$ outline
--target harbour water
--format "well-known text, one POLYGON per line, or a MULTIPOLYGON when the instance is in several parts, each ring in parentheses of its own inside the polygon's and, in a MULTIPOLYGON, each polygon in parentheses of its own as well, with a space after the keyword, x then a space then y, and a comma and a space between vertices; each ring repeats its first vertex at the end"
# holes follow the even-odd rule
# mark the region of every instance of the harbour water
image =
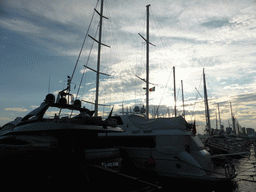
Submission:
POLYGON ((218 192, 222 191, 235 192, 252 192, 256 191, 256 160, 254 148, 252 145, 251 150, 251 154, 249 157, 245 157, 240 159, 233 159, 233 162, 235 166, 236 170, 236 175, 237 175, 232 184, 228 185, 219 186, 211 187, 201 187, 197 189, 195 186, 195 190, 198 191, 218 192))
POLYGON ((233 159, 233 162, 235 166, 236 170, 236 178, 230 183, 214 184, 197 182, 175 181, 170 180, 168 185, 164 187, 161 191, 195 191, 206 192, 204 191, 211 192, 252 192, 256 191, 256 160, 255 153, 253 145, 251 149, 251 154, 249 157, 245 157, 240 159, 233 159))
POLYGON ((239 159, 241 160, 237 160, 234 162, 236 167, 237 176, 235 179, 235 180, 237 183, 237 188, 234 190, 232 191, 237 192, 247 192, 256 191, 256 160, 255 155, 254 148, 252 148, 250 157, 239 159))
POLYGON ((232 184, 228 185, 219 186, 211 187, 205 187, 207 188, 202 187, 195 191, 200 191, 219 192, 225 191, 232 192, 252 192, 256 191, 256 160, 254 148, 252 145, 251 150, 251 154, 249 157, 245 157, 240 159, 233 159, 233 162, 235 166, 236 170, 236 175, 237 175, 232 184))

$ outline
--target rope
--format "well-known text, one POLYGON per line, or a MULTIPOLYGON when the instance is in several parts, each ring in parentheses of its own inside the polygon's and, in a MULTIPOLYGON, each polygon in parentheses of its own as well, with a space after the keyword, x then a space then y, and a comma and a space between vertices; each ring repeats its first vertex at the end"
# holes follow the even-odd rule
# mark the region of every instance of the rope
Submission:
MULTIPOLYGON (((92 22, 95 14, 95 12, 94 10, 92 17, 87 31, 81 47, 77 60, 73 71, 72 75, 70 79, 70 84, 72 80, 76 69, 81 55, 83 48, 89 32, 91 25, 92 22)), ((97 7, 99 1, 97 1, 95 8, 97 7)))
POLYGON ((165 92, 170 79, 172 73, 171 72, 168 78, 167 82, 165 86, 164 91, 161 98, 158 106, 157 105, 157 109, 155 115, 155 117, 158 113, 159 108, 163 98, 165 92))
MULTIPOLYGON (((77 99, 80 89, 83 79, 85 74, 86 68, 84 68, 83 74, 81 79, 77 93, 76 98, 77 99)), ((93 49, 94 41, 93 42, 90 50, 87 61, 85 65, 88 66, 88 64, 92 50, 93 49)), ((94 37, 95 37, 98 31, 99 25, 98 26, 96 32, 94 37)))

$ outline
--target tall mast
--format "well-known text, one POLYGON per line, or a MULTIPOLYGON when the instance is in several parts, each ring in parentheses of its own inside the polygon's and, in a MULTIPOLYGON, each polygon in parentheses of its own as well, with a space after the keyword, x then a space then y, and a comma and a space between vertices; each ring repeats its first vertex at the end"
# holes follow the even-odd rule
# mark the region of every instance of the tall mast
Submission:
POLYGON ((183 80, 181 80, 182 94, 183 110, 183 116, 185 120, 185 112, 184 99, 183 86, 183 80))
POLYGON ((230 101, 231 115, 233 126, 233 131, 236 136, 235 120, 232 110, 232 105, 230 101))
POLYGON ((100 68, 100 61, 101 45, 102 29, 102 23, 103 19, 102 21, 103 15, 103 0, 101 0, 101 8, 99 16, 100 14, 100 23, 99 32, 98 49, 98 53, 97 68, 96 85, 96 92, 95 109, 95 116, 98 116, 98 104, 99 88, 99 78, 100 72, 99 74, 100 68))
POLYGON ((147 10, 147 26, 146 43, 146 53, 147 51, 146 58, 146 116, 148 120, 149 118, 149 8, 150 4, 146 6, 147 10))
POLYGON ((144 80, 142 80, 146 82, 146 118, 149 119, 149 44, 153 45, 154 47, 155 45, 149 42, 149 8, 150 4, 146 6, 147 10, 147 25, 146 29, 147 31, 146 38, 144 38, 139 32, 139 34, 146 42, 146 81, 144 80))
POLYGON ((205 108, 206 122, 206 126, 209 134, 209 136, 211 132, 210 117, 209 112, 208 99, 206 86, 206 82, 204 70, 203 68, 203 74, 204 90, 204 94, 205 108))
POLYGON ((217 112, 215 112, 216 118, 216 130, 218 130, 218 123, 217 112))
POLYGON ((176 109, 176 88, 175 75, 175 67, 173 67, 173 73, 174 87, 174 108, 175 118, 177 114, 176 109))
POLYGON ((220 130, 223 130, 221 125, 220 112, 219 108, 219 104, 217 104, 218 108, 218 110, 219 122, 220 130))
MULTIPOLYGON (((111 76, 111 75, 104 73, 100 72, 100 63, 101 57, 100 59, 101 53, 101 45, 105 46, 109 48, 111 47, 107 45, 102 43, 102 28, 103 18, 108 19, 107 17, 103 16, 103 0, 101 0, 101 9, 99 13, 96 9, 94 9, 96 13, 100 16, 99 31, 99 40, 97 40, 93 37, 88 34, 89 37, 93 40, 98 43, 98 51, 97 66, 97 70, 95 70, 91 68, 86 65, 84 65, 84 67, 94 72, 96 72, 96 91, 95 106, 95 116, 98 116, 98 110, 99 102, 98 104, 99 90, 99 75, 102 75, 111 76)), ((89 103, 91 103, 90 101, 89 103)))

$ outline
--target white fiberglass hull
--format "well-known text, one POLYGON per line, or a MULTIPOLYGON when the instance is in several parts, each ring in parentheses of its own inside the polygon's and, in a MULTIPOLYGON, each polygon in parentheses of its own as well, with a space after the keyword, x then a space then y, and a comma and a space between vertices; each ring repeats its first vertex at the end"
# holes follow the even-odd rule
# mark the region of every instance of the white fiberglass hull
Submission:
POLYGON ((155 148, 156 149, 144 148, 125 148, 129 156, 137 168, 153 171, 157 172, 159 176, 181 177, 182 175, 191 176, 205 176, 207 175, 203 168, 200 165, 189 153, 185 152, 181 152, 173 154, 165 154, 155 148), (149 158, 152 158, 154 162, 150 163, 147 162, 151 159, 149 158))
MULTIPOLYGON (((124 148, 127 152, 135 167, 141 170, 157 173, 158 176, 162 176, 172 178, 190 180, 204 181, 211 182, 216 182, 229 181, 234 177, 229 177, 225 174, 225 170, 221 169, 222 170, 213 170, 211 161, 208 155, 203 158, 208 165, 209 169, 207 170, 202 167, 199 163, 192 155, 185 151, 174 154, 165 154, 160 151, 156 149, 146 148, 124 148)), ((197 153, 203 153, 205 152, 199 151, 197 153)))

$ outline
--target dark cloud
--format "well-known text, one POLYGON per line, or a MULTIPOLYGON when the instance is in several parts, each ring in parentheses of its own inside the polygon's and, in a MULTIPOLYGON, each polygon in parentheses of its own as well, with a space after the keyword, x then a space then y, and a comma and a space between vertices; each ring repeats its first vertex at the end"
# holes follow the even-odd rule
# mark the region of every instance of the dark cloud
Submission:
POLYGON ((256 92, 251 93, 238 95, 237 94, 234 98, 234 102, 237 103, 246 103, 250 102, 248 103, 253 102, 250 104, 252 104, 256 105, 255 100, 256 102, 256 92))
POLYGON ((229 20, 228 18, 218 19, 214 19, 214 18, 209 21, 205 22, 204 21, 201 25, 201 26, 209 28, 220 28, 224 26, 231 26, 232 24, 229 20))
POLYGON ((199 66, 203 68, 206 67, 215 66, 221 64, 221 60, 220 60, 216 57, 204 57, 202 54, 202 57, 198 58, 199 57, 195 57, 191 58, 191 61, 190 62, 195 66, 199 66))
POLYGON ((197 44, 195 45, 202 44, 206 44, 209 42, 205 40, 199 40, 195 38, 181 37, 177 36, 173 36, 167 39, 170 39, 172 41, 172 45, 174 43, 182 43, 197 44))

